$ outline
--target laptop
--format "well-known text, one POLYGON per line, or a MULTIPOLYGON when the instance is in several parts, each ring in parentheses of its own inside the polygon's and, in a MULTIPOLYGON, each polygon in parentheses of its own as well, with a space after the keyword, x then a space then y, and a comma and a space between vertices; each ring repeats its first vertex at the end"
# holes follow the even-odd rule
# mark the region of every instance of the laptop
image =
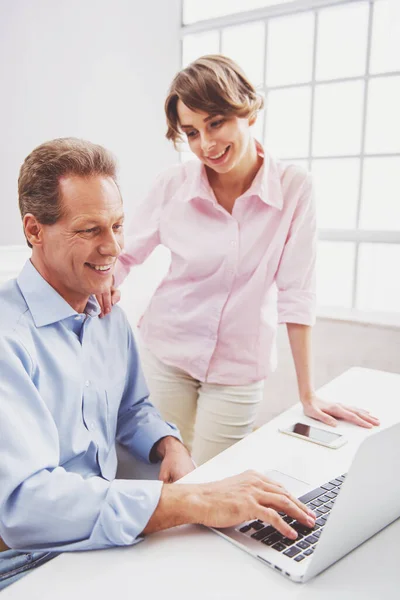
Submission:
MULTIPOLYGON (((293 541, 283 536, 267 523, 258 520, 246 522, 234 527, 213 530, 294 582, 305 582, 326 569, 375 534, 400 517, 400 476, 398 470, 400 462, 400 423, 369 436, 361 444, 347 473, 338 473, 336 478, 322 482, 319 488, 304 490, 299 499, 310 507, 317 515, 316 527, 312 529, 306 527, 284 514, 280 513, 286 522, 298 531, 298 539, 293 541), (384 496, 385 502, 376 490, 381 491, 384 496)), ((295 493, 296 479, 290 486, 290 478, 284 479, 276 472, 277 476, 290 492, 295 493)), ((270 471, 269 476, 273 479, 274 473, 270 471)))

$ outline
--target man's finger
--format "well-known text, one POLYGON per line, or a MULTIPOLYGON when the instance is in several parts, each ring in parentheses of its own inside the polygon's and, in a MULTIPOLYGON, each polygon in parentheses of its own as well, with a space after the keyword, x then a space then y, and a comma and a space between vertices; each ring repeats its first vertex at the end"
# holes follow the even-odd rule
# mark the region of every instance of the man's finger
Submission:
POLYGON ((315 519, 317 517, 312 510, 304 504, 297 498, 288 492, 284 487, 277 483, 272 486, 270 482, 264 489, 265 492, 285 496, 287 499, 298 507, 298 509, 306 513, 310 517, 315 519))
POLYGON ((284 536, 293 539, 297 539, 298 535, 298 532, 291 528, 278 514, 274 509, 269 508, 265 508, 261 506, 258 511, 256 517, 265 522, 271 525, 284 536))
POLYGON ((310 515, 308 507, 302 507, 301 502, 298 506, 299 501, 289 495, 285 495, 266 492, 261 499, 261 503, 265 506, 271 507, 278 511, 283 512, 295 519, 311 528, 314 526, 316 517, 310 515))

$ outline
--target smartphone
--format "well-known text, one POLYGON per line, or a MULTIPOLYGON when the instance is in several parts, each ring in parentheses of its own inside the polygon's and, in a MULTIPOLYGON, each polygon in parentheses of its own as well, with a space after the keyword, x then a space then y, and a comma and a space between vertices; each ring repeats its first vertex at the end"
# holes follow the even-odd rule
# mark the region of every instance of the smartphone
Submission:
POLYGON ((348 441, 344 435, 301 423, 296 423, 293 425, 284 429, 279 429, 280 432, 300 438, 329 448, 335 449, 344 445, 348 441))

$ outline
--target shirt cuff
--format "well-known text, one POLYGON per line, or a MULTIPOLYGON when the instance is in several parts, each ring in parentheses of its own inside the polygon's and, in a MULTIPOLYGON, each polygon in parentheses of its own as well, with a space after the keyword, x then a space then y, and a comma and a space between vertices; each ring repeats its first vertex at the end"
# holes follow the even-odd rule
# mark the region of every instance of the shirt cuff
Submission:
POLYGON ((174 437, 183 443, 181 436, 178 429, 174 424, 162 421, 161 422, 153 425, 146 428, 142 427, 140 429, 135 435, 135 447, 131 449, 138 456, 147 463, 151 464, 150 458, 150 454, 153 447, 160 439, 169 436, 174 437))
POLYGON ((314 292, 298 290, 285 290, 279 292, 278 299, 278 323, 294 323, 311 326, 315 325, 316 315, 316 296, 314 292))

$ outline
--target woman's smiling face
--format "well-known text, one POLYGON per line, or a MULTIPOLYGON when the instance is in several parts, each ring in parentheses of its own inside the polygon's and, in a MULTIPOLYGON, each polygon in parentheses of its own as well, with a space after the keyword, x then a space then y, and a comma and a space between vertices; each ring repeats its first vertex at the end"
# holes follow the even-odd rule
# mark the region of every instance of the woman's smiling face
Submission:
POLYGON ((177 110, 180 127, 186 136, 191 150, 205 165, 220 174, 228 173, 236 168, 245 160, 249 150, 250 142, 252 141, 251 126, 254 122, 255 118, 220 115, 210 115, 201 111, 194 111, 187 107, 182 101, 178 99, 177 110))

